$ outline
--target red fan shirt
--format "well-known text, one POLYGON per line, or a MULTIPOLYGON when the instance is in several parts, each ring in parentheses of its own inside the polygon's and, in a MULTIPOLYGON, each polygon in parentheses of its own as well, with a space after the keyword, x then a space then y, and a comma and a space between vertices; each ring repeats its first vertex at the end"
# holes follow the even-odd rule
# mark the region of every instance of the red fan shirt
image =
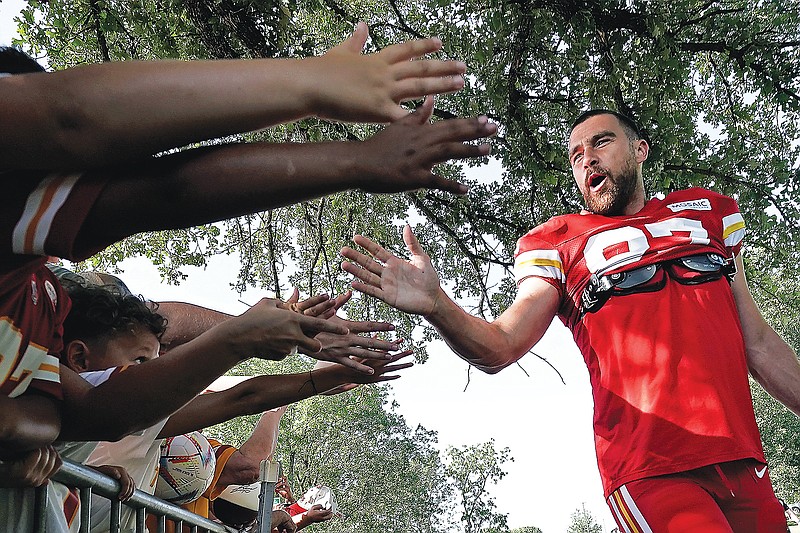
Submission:
POLYGON ((636 215, 609 217, 587 213, 556 217, 519 239, 514 271, 519 285, 531 276, 542 278, 559 290, 561 301, 558 316, 571 331, 588 367, 594 400, 594 426, 596 450, 606 497, 622 484, 637 479, 689 470, 711 464, 745 458, 764 459, 752 406, 742 332, 731 288, 725 277, 697 285, 684 285, 659 270, 663 287, 655 291, 612 296, 597 312, 581 315, 581 295, 592 276, 626 271, 686 256, 713 252, 729 258, 739 252, 745 224, 734 200, 711 191, 696 188, 669 194, 664 200, 652 199, 636 215))
POLYGON ((4 207, 0 212, 0 393, 14 398, 31 388, 61 399, 58 356, 62 348, 63 321, 70 307, 69 299, 56 278, 45 266, 46 255, 82 259, 94 253, 96 249, 76 250, 75 245, 76 236, 92 205, 102 189, 103 183, 79 179, 78 175, 51 175, 43 177, 41 172, 30 171, 0 172, 0 180, 4 185, 4 207))

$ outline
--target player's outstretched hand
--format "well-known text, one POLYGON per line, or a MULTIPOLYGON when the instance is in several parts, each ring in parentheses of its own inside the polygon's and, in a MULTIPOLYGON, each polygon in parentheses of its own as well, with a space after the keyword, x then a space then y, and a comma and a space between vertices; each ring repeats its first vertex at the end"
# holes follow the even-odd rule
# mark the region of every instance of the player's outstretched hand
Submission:
POLYGON ((432 172, 434 165, 453 159, 473 158, 489 155, 490 144, 471 144, 467 142, 488 137, 496 134, 496 125, 489 122, 486 116, 464 119, 453 119, 430 122, 434 104, 432 97, 428 97, 418 109, 392 124, 359 146, 360 155, 357 162, 361 166, 356 173, 360 180, 359 187, 367 192, 388 193, 424 188, 441 190, 458 194, 467 194, 467 187, 457 182, 446 179, 432 172))
POLYGON ((119 482, 120 486, 120 490, 117 496, 117 499, 122 502, 128 501, 132 496, 136 488, 136 484, 126 469, 120 466, 110 465, 102 465, 98 466, 92 466, 93 469, 101 473, 106 475, 119 482))
POLYGON ((362 22, 357 27, 352 36, 320 57, 306 60, 314 63, 317 80, 312 108, 319 117, 354 122, 389 122, 404 117, 408 112, 398 105, 404 101, 420 98, 426 95, 454 92, 463 88, 466 65, 461 61, 424 59, 419 58, 442 49, 442 42, 436 38, 414 40, 386 47, 377 53, 366 55, 362 54, 369 32, 367 25, 362 22))
POLYGON ((368 255, 349 247, 343 247, 340 254, 349 260, 341 264, 340 268, 358 278, 351 283, 353 288, 376 298, 401 311, 425 316, 433 311, 440 291, 439 279, 429 257, 422 248, 408 225, 403 230, 403 238, 411 256, 409 260, 399 258, 368 238, 358 235, 354 236, 354 242, 366 250, 368 255))
POLYGON ((62 463, 59 455, 53 446, 47 446, 29 451, 16 460, 5 460, 0 466, 0 486, 7 487, 38 487, 46 483, 49 478, 59 469, 62 463))
POLYGON ((321 343, 313 337, 323 332, 346 336, 350 331, 344 326, 325 319, 309 316, 284 308, 285 303, 276 299, 264 298, 243 314, 217 326, 217 334, 225 337, 242 358, 253 357, 276 360, 282 359, 288 354, 298 350, 308 354, 314 354, 322 348, 321 343))

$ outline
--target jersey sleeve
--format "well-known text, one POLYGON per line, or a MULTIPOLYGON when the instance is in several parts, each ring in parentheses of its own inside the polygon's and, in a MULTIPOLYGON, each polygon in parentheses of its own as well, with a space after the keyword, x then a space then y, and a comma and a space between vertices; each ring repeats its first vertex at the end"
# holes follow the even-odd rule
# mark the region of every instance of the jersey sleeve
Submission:
POLYGON ((738 204, 734 199, 727 197, 722 197, 722 220, 721 218, 722 236, 726 249, 729 251, 731 256, 740 254, 742 244, 745 234, 745 221, 739 210, 738 204))
POLYGON ((227 485, 222 485, 218 483, 221 474, 230 458, 238 449, 230 445, 220 444, 217 440, 209 439, 214 449, 216 461, 215 473, 212 482, 203 495, 210 500, 216 499, 227 487, 227 485))
POLYGON ((1 254, 56 256, 73 260, 82 260, 92 255, 109 243, 89 243, 82 245, 76 243, 78 234, 91 209, 105 186, 105 181, 86 178, 76 173, 57 173, 36 176, 28 175, 9 177, 11 184, 7 209, 0 217, 0 236, 4 236, 10 246, 2 248, 1 254))
POLYGON ((562 297, 565 292, 565 278, 563 262, 559 251, 550 243, 540 237, 538 230, 534 229, 518 240, 515 253, 514 270, 515 281, 518 287, 525 280, 531 277, 536 277, 544 280, 556 288, 562 297))

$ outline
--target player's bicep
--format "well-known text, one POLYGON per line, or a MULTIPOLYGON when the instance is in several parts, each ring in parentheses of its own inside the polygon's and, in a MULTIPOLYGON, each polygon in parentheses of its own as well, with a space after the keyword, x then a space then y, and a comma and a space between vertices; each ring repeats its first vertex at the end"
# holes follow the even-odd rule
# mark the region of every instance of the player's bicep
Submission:
POLYGON ((508 339, 512 353, 524 355, 529 350, 541 339, 557 312, 560 300, 560 294, 556 287, 542 278, 532 276, 524 279, 519 284, 516 298, 509 308, 499 316, 494 323, 503 331, 508 339))

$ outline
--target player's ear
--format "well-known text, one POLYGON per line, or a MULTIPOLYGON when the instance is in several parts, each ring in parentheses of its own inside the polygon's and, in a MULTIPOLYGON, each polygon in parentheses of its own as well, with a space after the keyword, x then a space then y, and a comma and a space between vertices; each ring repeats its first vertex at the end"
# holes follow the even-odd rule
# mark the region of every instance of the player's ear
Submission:
POLYGON ((649 145, 647 141, 643 139, 639 139, 635 141, 634 151, 636 156, 637 163, 642 163, 648 158, 649 154, 649 145))
POLYGON ((67 366, 77 373, 84 372, 89 368, 87 359, 90 354, 90 348, 82 341, 78 340, 74 340, 69 342, 64 351, 67 366))

